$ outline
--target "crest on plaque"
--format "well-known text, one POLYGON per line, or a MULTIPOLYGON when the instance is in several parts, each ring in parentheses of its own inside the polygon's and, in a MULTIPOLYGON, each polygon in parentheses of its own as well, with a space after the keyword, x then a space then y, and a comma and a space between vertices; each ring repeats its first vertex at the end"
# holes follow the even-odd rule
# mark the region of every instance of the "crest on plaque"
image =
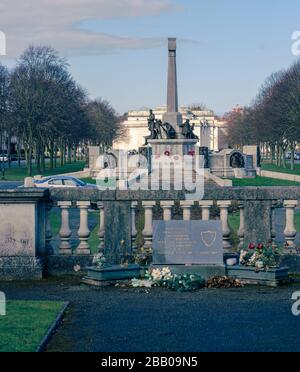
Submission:
POLYGON ((216 231, 204 231, 206 232, 201 232, 201 237, 202 241, 206 247, 210 248, 211 247, 212 247, 216 240, 217 236, 217 235, 216 231))

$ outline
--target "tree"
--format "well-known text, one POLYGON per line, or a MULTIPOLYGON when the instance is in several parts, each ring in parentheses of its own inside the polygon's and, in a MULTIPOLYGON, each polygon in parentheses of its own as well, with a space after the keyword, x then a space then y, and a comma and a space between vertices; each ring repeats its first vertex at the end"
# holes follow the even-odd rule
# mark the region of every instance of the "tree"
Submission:
POLYGON ((86 93, 74 82, 67 69, 68 65, 65 59, 61 58, 55 50, 49 47, 34 47, 30 46, 23 54, 18 61, 16 68, 12 71, 11 86, 11 103, 13 115, 18 127, 18 135, 25 147, 28 167, 28 174, 32 176, 32 158, 34 153, 38 172, 45 167, 44 156, 46 148, 49 148, 51 159, 51 167, 59 149, 61 156, 61 165, 63 165, 67 146, 78 143, 79 127, 79 117, 84 116, 84 105, 86 101, 86 93))
POLYGON ((88 118, 90 122, 91 126, 90 140, 93 145, 101 146, 104 150, 112 146, 114 140, 122 135, 121 127, 116 112, 108 102, 100 99, 88 102, 86 109, 88 118))
POLYGON ((2 178, 6 177, 5 176, 4 150, 5 144, 6 144, 7 132, 9 130, 8 126, 9 108, 9 84, 10 78, 9 73, 7 68, 0 64, 0 134, 1 162, 2 178))

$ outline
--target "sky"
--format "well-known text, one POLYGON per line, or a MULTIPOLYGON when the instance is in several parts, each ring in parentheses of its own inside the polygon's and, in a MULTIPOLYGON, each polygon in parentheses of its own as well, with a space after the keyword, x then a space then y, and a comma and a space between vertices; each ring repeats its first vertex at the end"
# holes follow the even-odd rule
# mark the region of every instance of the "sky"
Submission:
POLYGON ((70 70, 74 77, 88 92, 91 99, 100 98, 108 100, 120 114, 143 107, 156 107, 166 103, 167 67, 167 37, 174 37, 178 38, 178 77, 179 101, 182 106, 198 102, 204 104, 219 114, 229 111, 236 104, 249 105, 256 95, 260 86, 271 73, 286 68, 298 58, 292 54, 292 34, 300 29, 300 0, 109 0, 22 0, 0 0, 0 32, 5 32, 7 56, 0 56, 0 62, 12 68, 21 53, 30 45, 50 45, 59 51, 61 55, 67 57, 70 65, 70 70))

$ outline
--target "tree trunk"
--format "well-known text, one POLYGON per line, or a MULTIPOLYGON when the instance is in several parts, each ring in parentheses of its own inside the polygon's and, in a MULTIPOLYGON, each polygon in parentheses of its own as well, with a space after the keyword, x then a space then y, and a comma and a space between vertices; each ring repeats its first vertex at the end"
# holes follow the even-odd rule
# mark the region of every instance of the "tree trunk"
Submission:
POLYGON ((291 158, 290 167, 292 171, 295 169, 295 145, 293 141, 291 144, 291 158))
POLYGON ((21 145, 19 140, 17 140, 17 150, 18 164, 19 169, 21 166, 21 145))

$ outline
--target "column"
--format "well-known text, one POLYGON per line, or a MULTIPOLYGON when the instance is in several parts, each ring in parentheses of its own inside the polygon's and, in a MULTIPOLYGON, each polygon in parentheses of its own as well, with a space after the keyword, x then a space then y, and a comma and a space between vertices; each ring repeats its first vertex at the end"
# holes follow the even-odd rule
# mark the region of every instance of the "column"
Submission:
POLYGON ((62 202, 58 202, 58 207, 62 208, 61 209, 61 228, 59 233, 61 242, 60 241, 59 253, 63 255, 67 255, 72 254, 72 251, 70 243, 71 231, 69 223, 69 210, 72 206, 72 202, 70 201, 64 201, 62 202))
POLYGON ((277 203, 278 202, 273 202, 272 205, 272 212, 271 216, 272 220, 272 227, 271 234, 272 246, 273 248, 277 248, 276 241, 275 242, 276 236, 276 225, 275 214, 277 203))
POLYGON ((152 247, 153 224, 153 208, 156 204, 156 202, 154 201, 144 201, 142 204, 145 210, 145 224, 143 232, 143 236, 145 241, 144 247, 151 249, 152 247))
POLYGON ((220 208, 220 218, 222 223, 223 235, 223 247, 225 252, 226 252, 230 251, 231 247, 231 245, 229 241, 230 235, 230 228, 228 222, 228 209, 231 204, 231 201, 218 201, 217 204, 220 208))
POLYGON ((104 247, 105 228, 105 220, 104 205, 102 202, 98 202, 97 205, 97 206, 99 210, 99 230, 98 232, 99 244, 98 246, 99 252, 103 253, 104 247))
POLYGON ((78 234, 80 242, 79 246, 77 248, 77 253, 80 254, 87 255, 91 254, 91 253, 88 242, 90 234, 90 231, 88 225, 88 210, 90 207, 90 201, 79 201, 81 202, 77 202, 77 206, 80 210, 80 227, 78 231, 78 234))
POLYGON ((296 200, 285 200, 284 202, 284 206, 286 209, 286 227, 284 231, 285 238, 287 245, 287 249, 292 253, 296 252, 296 248, 294 243, 297 233, 295 226, 294 219, 294 215, 295 209, 298 205, 298 201, 296 200))
POLYGON ((54 253, 53 248, 51 243, 52 239, 52 233, 50 217, 50 213, 52 209, 52 205, 50 204, 46 204, 46 229, 45 240, 46 244, 45 247, 45 251, 46 255, 53 255, 54 253))
POLYGON ((180 201, 180 204, 183 210, 183 220, 186 221, 190 221, 191 219, 191 209, 194 205, 194 201, 180 201))
POLYGON ((172 219, 172 208, 174 205, 175 204, 174 201, 161 201, 160 204, 163 209, 163 217, 164 221, 171 221, 172 219))
POLYGON ((131 226, 131 230, 132 244, 132 248, 134 255, 137 251, 136 238, 137 237, 136 220, 136 211, 138 204, 138 202, 134 201, 131 204, 131 221, 132 219, 131 226))
POLYGON ((245 217, 244 210, 244 206, 241 202, 241 204, 239 204, 240 216, 240 224, 239 229, 237 233, 239 237, 240 240, 239 247, 241 250, 244 246, 244 242, 245 230, 245 217))
POLYGON ((202 220, 205 221, 209 221, 210 219, 210 212, 211 208, 213 205, 213 201, 207 201, 201 200, 203 201, 199 201, 199 206, 201 207, 202 211, 202 220))

